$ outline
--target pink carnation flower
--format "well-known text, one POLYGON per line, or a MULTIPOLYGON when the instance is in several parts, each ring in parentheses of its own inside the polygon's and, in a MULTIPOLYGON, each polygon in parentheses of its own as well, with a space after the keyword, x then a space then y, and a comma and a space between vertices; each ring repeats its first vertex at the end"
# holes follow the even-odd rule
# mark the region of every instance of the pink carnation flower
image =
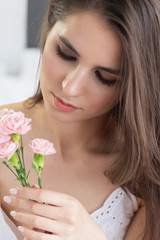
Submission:
POLYGON ((6 156, 8 160, 11 158, 18 148, 19 146, 20 145, 16 142, 9 141, 9 142, 1 144, 0 145, 0 158, 6 158, 6 156))
POLYGON ((1 119, 0 120, 0 133, 4 135, 9 135, 14 133, 22 135, 26 133, 31 129, 31 125, 29 125, 29 124, 31 120, 32 119, 26 118, 22 112, 13 112, 15 113, 11 113, 3 115, 1 119))
POLYGON ((47 140, 37 138, 33 140, 32 140, 30 144, 28 145, 32 148, 33 152, 38 154, 45 155, 55 154, 56 152, 56 150, 54 148, 52 143, 51 143, 47 140))
POLYGON ((5 135, 4 135, 0 133, 0 144, 8 142, 10 139, 11 141, 11 136, 7 135, 9 136, 5 135))
POLYGON ((14 110, 9 110, 6 108, 1 110, 0 111, 0 117, 1 119, 4 115, 8 114, 10 114, 14 113, 14 110))

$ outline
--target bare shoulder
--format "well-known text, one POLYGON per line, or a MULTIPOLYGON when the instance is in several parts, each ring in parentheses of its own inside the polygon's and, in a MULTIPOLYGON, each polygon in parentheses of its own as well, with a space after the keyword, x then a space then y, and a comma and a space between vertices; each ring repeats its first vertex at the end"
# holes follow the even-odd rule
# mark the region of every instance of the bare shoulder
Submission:
POLYGON ((36 111, 37 110, 39 109, 39 104, 38 104, 33 107, 30 106, 32 105, 29 105, 28 101, 24 101, 22 102, 14 103, 0 106, 0 110, 4 109, 13 110, 17 112, 20 111, 24 113, 26 117, 31 118, 32 118, 34 114, 36 111))
POLYGON ((137 212, 132 220, 130 225, 128 229, 125 237, 124 240, 134 240, 136 239, 143 240, 144 234, 145 225, 146 221, 146 209, 145 202, 141 199, 136 197, 138 205, 139 208, 137 212))
POLYGON ((136 197, 136 198, 138 205, 139 209, 140 208, 145 206, 145 204, 144 200, 138 197, 136 197))
POLYGON ((25 104, 24 103, 26 102, 20 102, 18 103, 14 103, 5 105, 1 105, 0 108, 0 110, 5 109, 13 110, 16 111, 20 111, 24 112, 25 110, 25 104))

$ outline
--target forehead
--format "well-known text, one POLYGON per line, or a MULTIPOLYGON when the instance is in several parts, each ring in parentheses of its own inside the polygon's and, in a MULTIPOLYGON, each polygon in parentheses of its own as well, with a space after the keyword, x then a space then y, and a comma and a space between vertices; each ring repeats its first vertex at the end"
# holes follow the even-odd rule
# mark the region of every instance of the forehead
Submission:
POLYGON ((74 14, 62 21, 57 22, 52 29, 49 35, 51 39, 59 35, 67 38, 77 51, 81 55, 85 57, 90 56, 98 61, 103 61, 103 65, 106 59, 106 65, 109 58, 110 66, 114 65, 114 67, 118 68, 120 64, 122 55, 122 45, 117 33, 110 27, 97 15, 93 13, 87 12, 80 13, 74 14))

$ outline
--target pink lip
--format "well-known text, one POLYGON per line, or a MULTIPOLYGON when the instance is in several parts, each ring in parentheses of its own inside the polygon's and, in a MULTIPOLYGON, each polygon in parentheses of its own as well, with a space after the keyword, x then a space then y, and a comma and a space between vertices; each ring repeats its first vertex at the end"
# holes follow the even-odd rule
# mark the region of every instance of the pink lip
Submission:
POLYGON ((56 107, 61 110, 65 112, 71 112, 76 110, 77 108, 72 105, 65 102, 59 98, 54 95, 54 99, 56 107))

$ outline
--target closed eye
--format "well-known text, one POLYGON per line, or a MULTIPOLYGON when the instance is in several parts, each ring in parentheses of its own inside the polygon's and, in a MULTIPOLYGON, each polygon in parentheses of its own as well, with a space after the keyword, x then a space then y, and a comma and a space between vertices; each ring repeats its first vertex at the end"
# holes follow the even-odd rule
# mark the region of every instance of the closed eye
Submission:
POLYGON ((117 80, 115 79, 109 79, 103 78, 99 71, 95 71, 95 74, 97 78, 101 83, 105 85, 112 86, 116 84, 117 80))
POLYGON ((62 51, 59 45, 58 45, 56 49, 56 52, 59 57, 60 57, 64 60, 70 61, 74 61, 78 60, 74 57, 67 54, 62 51))
MULTIPOLYGON (((117 80, 115 79, 107 79, 103 77, 99 71, 95 71, 96 78, 103 84, 106 85, 110 86, 110 87, 116 84, 117 80)), ((56 54, 62 59, 66 61, 76 61, 77 59, 78 58, 69 55, 62 51, 59 45, 57 45, 56 50, 56 54)))

